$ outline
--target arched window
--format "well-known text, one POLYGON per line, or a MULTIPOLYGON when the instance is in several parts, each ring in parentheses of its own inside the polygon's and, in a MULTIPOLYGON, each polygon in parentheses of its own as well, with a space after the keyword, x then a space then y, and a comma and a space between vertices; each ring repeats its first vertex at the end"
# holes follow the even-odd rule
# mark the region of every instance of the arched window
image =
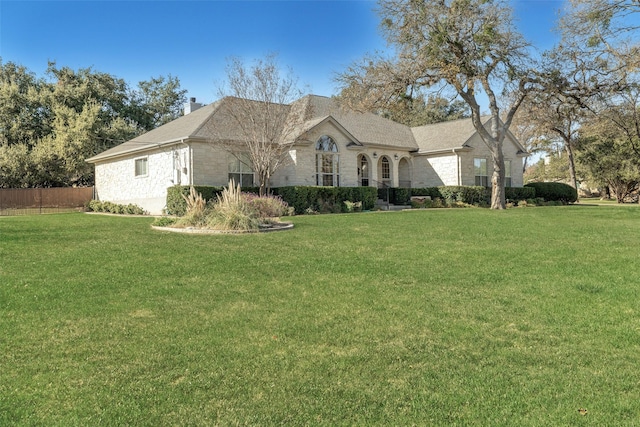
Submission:
POLYGON ((381 177, 383 181, 387 181, 391 179, 390 172, 390 164, 388 159, 385 155, 381 160, 381 177))
POLYGON ((331 137, 324 135, 317 140, 316 147, 316 184, 322 186, 339 186, 339 157, 337 144, 335 142, 331 137))
POLYGON ((359 186, 369 186, 369 169, 368 160, 366 156, 360 154, 358 161, 358 170, 359 186))

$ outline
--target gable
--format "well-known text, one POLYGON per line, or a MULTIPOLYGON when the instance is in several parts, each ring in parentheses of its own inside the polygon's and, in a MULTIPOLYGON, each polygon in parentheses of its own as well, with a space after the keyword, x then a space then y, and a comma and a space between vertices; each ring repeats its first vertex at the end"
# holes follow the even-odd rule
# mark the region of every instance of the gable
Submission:
MULTIPOLYGON (((460 151, 469 150, 477 147, 478 143, 484 144, 479 134, 474 127, 473 122, 471 118, 466 118, 412 128, 415 139, 419 147, 418 154, 425 154, 449 151, 460 151)), ((519 142, 511 132, 507 132, 505 139, 505 143, 509 143, 514 145, 517 152, 523 155, 527 154, 525 149, 519 142)), ((489 123, 491 119, 489 116, 484 116, 480 119, 484 122, 484 127, 488 129, 489 123)))
POLYGON ((319 125, 325 118, 330 117, 336 122, 358 142, 364 145, 386 146, 408 150, 417 150, 418 148, 413 135, 409 127, 382 117, 372 113, 349 110, 343 108, 333 99, 319 96, 309 95, 293 103, 291 108, 292 114, 296 114, 296 118, 304 117, 304 123, 319 125))

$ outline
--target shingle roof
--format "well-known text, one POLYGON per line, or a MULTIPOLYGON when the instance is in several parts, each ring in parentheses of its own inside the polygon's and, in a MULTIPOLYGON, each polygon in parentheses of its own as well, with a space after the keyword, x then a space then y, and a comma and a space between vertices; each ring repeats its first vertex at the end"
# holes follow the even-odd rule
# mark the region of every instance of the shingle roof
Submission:
MULTIPOLYGON (((470 118, 466 118, 412 128, 412 132, 419 147, 419 152, 429 152, 453 149, 462 148, 467 142, 476 132, 475 128, 470 118)), ((482 117, 481 119, 485 124, 488 117, 482 117)))
MULTIPOLYGON (((362 113, 343 108, 333 99, 320 96, 308 95, 288 105, 278 104, 269 104, 283 118, 282 122, 276 120, 276 131, 288 142, 297 140, 314 127, 329 120, 333 120, 337 124, 357 143, 398 148, 425 153, 460 148, 476 133, 471 118, 412 128, 384 118, 372 113, 362 113)), ((88 159, 90 163, 184 141, 193 140, 212 140, 241 141, 244 134, 231 114, 243 99, 227 97, 203 107, 164 125, 88 159)), ((489 117, 484 117, 485 126, 489 117)), ((256 102, 254 106, 262 105, 256 102)))
MULTIPOLYGON (((189 140, 208 140, 223 139, 229 141, 236 141, 242 139, 243 132, 234 125, 234 120, 230 114, 231 109, 241 100, 231 97, 226 97, 212 104, 203 107, 139 136, 90 158, 86 160, 91 163, 101 160, 122 155, 143 151, 161 146, 189 140)), ((287 115, 290 107, 286 105, 277 105, 276 108, 280 109, 282 114, 287 115)))
POLYGON ((309 95, 292 104, 292 111, 302 110, 306 121, 310 121, 314 118, 331 116, 361 143, 382 145, 413 150, 418 148, 410 128, 406 126, 382 117, 372 113, 360 112, 344 109, 333 99, 321 96, 309 95))
POLYGON ((163 145, 177 142, 191 138, 202 137, 202 130, 203 126, 215 113, 222 101, 217 102, 203 107, 189 114, 183 116, 164 125, 150 131, 90 158, 86 160, 91 163, 104 159, 145 150, 163 145))

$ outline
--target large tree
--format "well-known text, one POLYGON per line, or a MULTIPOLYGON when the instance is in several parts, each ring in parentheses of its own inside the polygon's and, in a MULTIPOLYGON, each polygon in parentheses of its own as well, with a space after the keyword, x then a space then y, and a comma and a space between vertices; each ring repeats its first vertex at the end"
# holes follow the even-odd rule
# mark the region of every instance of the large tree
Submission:
POLYGON ((36 75, 23 66, 12 62, 3 63, 0 57, 0 146, 9 146, 17 144, 23 144, 29 146, 50 132, 49 113, 42 96, 42 89, 46 84, 43 79, 38 79, 36 75))
POLYGON ((181 116, 183 111, 183 105, 186 100, 186 90, 180 88, 180 83, 178 78, 170 75, 167 77, 161 76, 152 78, 147 81, 142 81, 138 83, 138 89, 133 93, 132 98, 133 108, 138 110, 134 115, 140 127, 146 131, 148 131, 167 123, 181 116))
POLYGON ((402 95, 409 89, 432 86, 443 82, 454 90, 469 106, 474 126, 491 153, 493 166, 491 208, 505 209, 505 170, 503 152, 503 143, 516 112, 529 91, 532 81, 529 76, 530 60, 528 45, 514 27, 512 14, 507 2, 498 0, 379 0, 379 11, 385 36, 397 54, 394 58, 370 57, 351 67, 338 78, 344 87, 358 85, 381 99, 402 95), (479 96, 482 92, 487 97, 490 117, 490 128, 484 128, 482 105, 479 96), (504 106, 500 96, 506 91, 511 92, 513 102, 504 106))
MULTIPOLYGON (((226 67, 227 85, 219 89, 220 97, 234 97, 225 103, 225 113, 241 132, 235 140, 223 141, 228 150, 242 161, 247 158, 258 180, 259 190, 261 197, 270 191, 270 180, 274 172, 288 161, 288 154, 293 142, 289 137, 292 127, 285 107, 300 97, 302 92, 297 85, 297 79, 291 70, 283 71, 279 65, 275 54, 270 54, 263 58, 255 60, 252 65, 246 65, 244 61, 238 57, 230 58, 226 67)), ((211 129, 212 137, 221 139, 220 129, 211 129)))
MULTIPOLYGON (((570 95, 570 101, 589 113, 580 132, 582 140, 582 160, 590 159, 588 171, 593 175, 602 176, 602 170, 610 169, 610 165, 619 160, 619 172, 640 164, 640 121, 638 117, 638 105, 640 81, 640 45, 636 39, 640 26, 637 19, 640 14, 640 3, 636 0, 572 0, 566 14, 559 20, 563 38, 562 46, 557 49, 559 57, 563 59, 564 65, 558 74, 562 76, 562 84, 554 84, 553 89, 558 87, 570 95), (595 169, 594 157, 602 155, 602 163, 595 169), (601 136, 595 135, 598 129, 604 132, 601 136), (624 159, 623 153, 630 155, 632 159, 624 159), (599 168, 600 172, 594 173, 599 168)), ((618 193, 626 186, 609 183, 611 187, 618 186, 618 193)))
POLYGON ((10 62, 4 63, 0 62, 0 187, 42 187, 80 185, 91 185, 93 181, 93 168, 83 161, 88 157, 126 141, 141 133, 176 117, 185 99, 177 78, 154 78, 147 82, 139 82, 139 90, 132 90, 124 80, 109 74, 88 68, 74 70, 68 67, 59 67, 54 63, 49 63, 47 78, 39 78, 23 66, 10 62))
POLYGON ((632 192, 640 190, 640 90, 637 90, 620 99, 620 104, 608 106, 607 113, 592 117, 590 121, 582 127, 580 139, 578 143, 577 158, 589 180, 597 185, 608 187, 620 203, 632 192))

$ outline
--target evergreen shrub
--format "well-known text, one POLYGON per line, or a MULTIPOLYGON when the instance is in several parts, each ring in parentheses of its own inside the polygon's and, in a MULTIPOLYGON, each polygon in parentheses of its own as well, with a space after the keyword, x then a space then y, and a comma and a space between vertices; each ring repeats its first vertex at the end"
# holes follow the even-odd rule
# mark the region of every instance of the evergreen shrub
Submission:
POLYGON ((529 199, 534 199, 536 196, 536 192, 534 188, 530 187, 505 187, 505 197, 508 202, 512 202, 518 204, 522 201, 525 201, 529 199))
POLYGON ((427 187, 423 188, 411 188, 411 196, 415 196, 422 197, 429 196, 433 200, 438 199, 443 197, 438 187, 427 187))
POLYGON ((90 200, 86 206, 87 211, 100 212, 118 214, 141 215, 146 215, 147 213, 144 209, 137 205, 133 204, 118 204, 106 201, 90 200))
POLYGON ((438 188, 442 196, 448 204, 452 204, 456 202, 472 205, 481 205, 490 203, 491 195, 491 189, 480 186, 442 186, 438 188))
MULTIPOLYGON (((344 202, 349 201, 354 203, 361 202, 363 210, 371 210, 375 205, 377 189, 373 187, 332 187, 310 186, 290 186, 286 187, 271 188, 274 195, 280 197, 282 201, 292 208, 296 214, 303 214, 307 211, 322 212, 347 212, 344 202)), ((190 190, 190 186, 173 186, 168 188, 167 192, 166 213, 170 215, 183 216, 187 210, 186 202, 182 195, 187 196, 190 190)), ((222 193, 224 187, 210 186, 194 186, 195 190, 207 201, 216 200, 217 196, 222 193)), ((248 188, 243 187, 241 191, 256 193, 258 189, 254 187, 248 188)))
POLYGON ((576 189, 565 183, 553 182, 535 182, 526 184, 524 188, 533 188, 535 191, 535 197, 543 199, 548 202, 552 202, 573 203, 577 201, 578 197, 576 189))
POLYGON ((296 214, 303 214, 307 212, 319 212, 323 213, 334 212, 347 212, 347 205, 343 202, 347 201, 355 203, 361 202, 363 210, 369 210, 374 207, 377 194, 377 189, 373 187, 338 187, 306 186, 292 186, 290 187, 281 187, 273 189, 274 193, 280 196, 290 207, 294 208, 296 214))

